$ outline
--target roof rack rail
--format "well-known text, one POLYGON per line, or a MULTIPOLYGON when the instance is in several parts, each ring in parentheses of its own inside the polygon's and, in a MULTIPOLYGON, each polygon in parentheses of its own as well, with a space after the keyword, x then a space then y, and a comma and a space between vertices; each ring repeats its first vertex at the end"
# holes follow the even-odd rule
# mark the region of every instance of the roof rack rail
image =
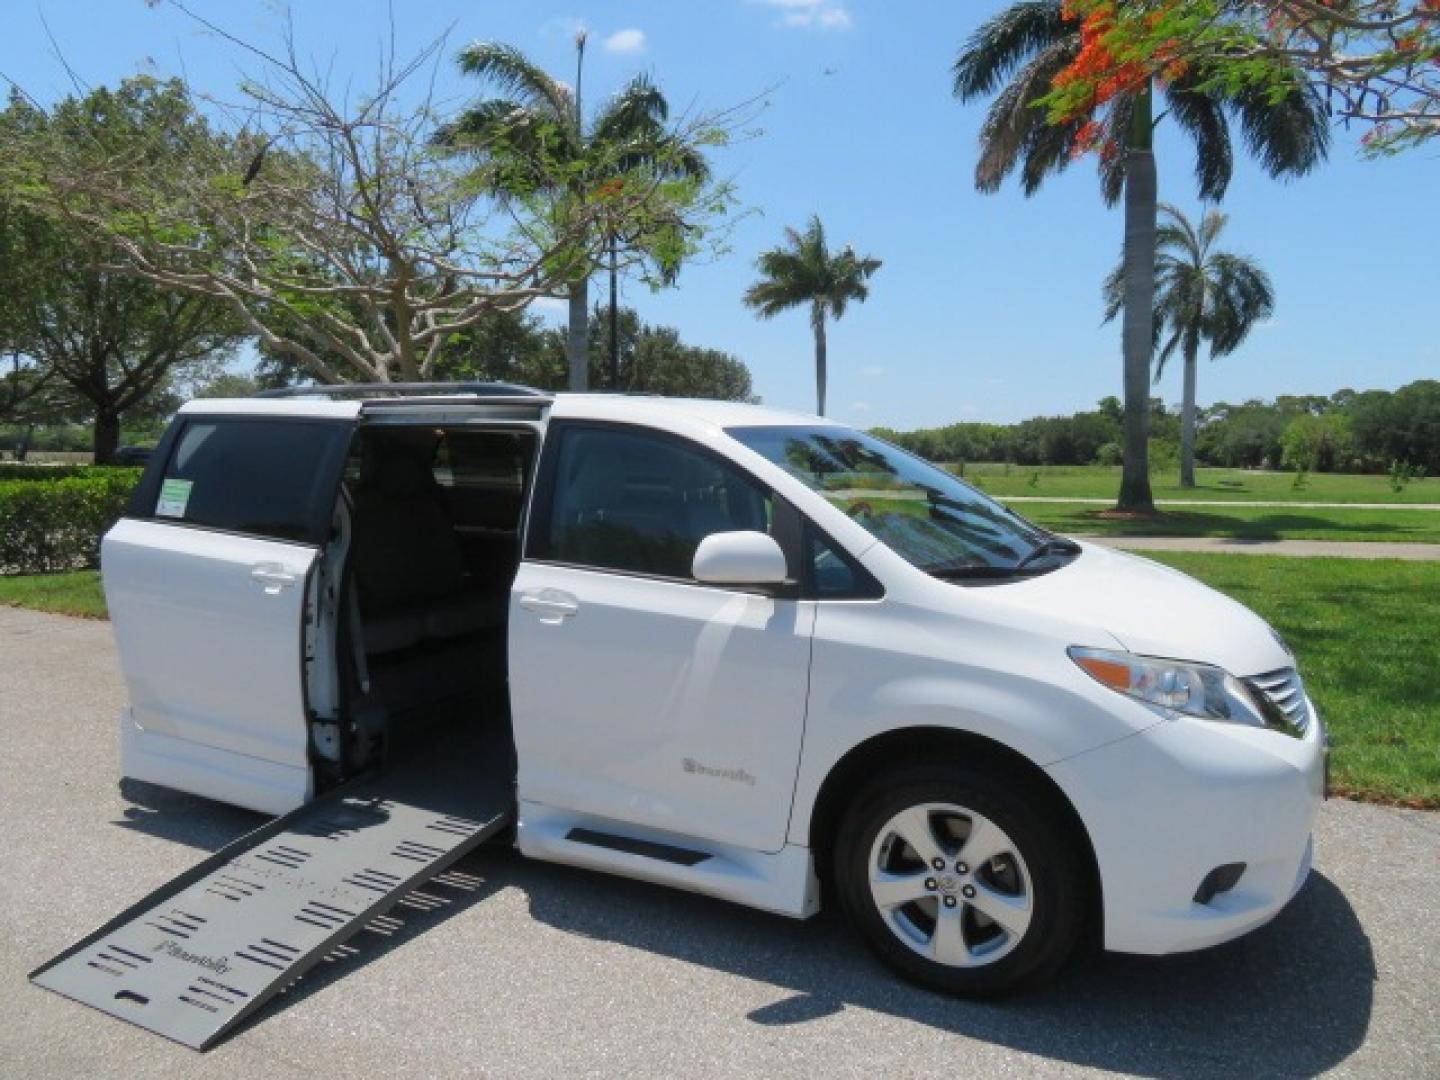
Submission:
POLYGON ((262 398, 324 397, 337 399, 366 398, 478 395, 490 397, 547 398, 549 394, 536 388, 505 382, 429 382, 395 383, 378 383, 312 384, 259 391, 255 396, 262 398))

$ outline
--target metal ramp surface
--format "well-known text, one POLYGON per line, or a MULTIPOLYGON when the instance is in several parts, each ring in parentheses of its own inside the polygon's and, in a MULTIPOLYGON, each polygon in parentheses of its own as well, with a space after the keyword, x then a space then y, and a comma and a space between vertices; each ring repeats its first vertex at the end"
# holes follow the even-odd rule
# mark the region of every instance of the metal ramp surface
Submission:
POLYGON ((355 780, 243 837, 140 901, 92 934, 30 974, 36 984, 201 1051, 219 1041, 366 923, 512 822, 513 791, 494 759, 469 741, 462 747, 450 744, 375 777, 355 780))

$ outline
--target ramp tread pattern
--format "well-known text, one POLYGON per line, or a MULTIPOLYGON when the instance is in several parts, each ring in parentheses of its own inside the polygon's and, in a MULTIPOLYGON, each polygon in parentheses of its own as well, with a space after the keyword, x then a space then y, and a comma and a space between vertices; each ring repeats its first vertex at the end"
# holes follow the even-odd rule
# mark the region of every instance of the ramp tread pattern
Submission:
POLYGON ((429 783, 423 770, 405 777, 382 776, 352 783, 245 836, 131 908, 30 975, 36 984, 198 1050, 212 1046, 346 939, 419 886, 510 823, 509 801, 478 785, 429 783))

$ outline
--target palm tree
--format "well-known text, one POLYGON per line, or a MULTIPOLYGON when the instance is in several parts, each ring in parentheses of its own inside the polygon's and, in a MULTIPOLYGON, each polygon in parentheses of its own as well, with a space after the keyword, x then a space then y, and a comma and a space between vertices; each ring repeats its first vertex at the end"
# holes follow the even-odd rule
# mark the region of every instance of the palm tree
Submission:
MULTIPOLYGON (((585 33, 576 35, 577 63, 574 90, 539 67, 514 46, 484 41, 466 47, 459 56, 460 70, 489 84, 497 93, 472 105, 435 134, 435 143, 475 155, 481 164, 481 179, 501 198, 538 192, 564 192, 581 198, 607 181, 646 170, 705 182, 710 170, 697 146, 667 126, 669 111, 665 96, 647 75, 636 75, 586 123, 581 100, 585 33)), ((568 286, 567 380, 571 390, 586 390, 588 380, 589 275, 592 267, 579 268, 568 286)), ((608 229, 598 239, 609 256, 613 323, 619 246, 636 241, 608 229)))
POLYGON ((1122 348, 1124 357, 1125 422, 1124 463, 1118 509, 1152 512, 1147 459, 1149 373, 1153 349, 1152 302, 1154 291, 1157 199, 1157 177, 1152 149, 1153 131, 1168 116, 1194 143, 1200 197, 1218 202, 1228 186, 1234 161, 1228 118, 1238 121, 1245 146, 1272 177, 1303 175, 1325 158, 1330 140, 1322 99, 1298 71, 1289 86, 1242 89, 1232 97, 1206 85, 1206 72, 1194 68, 1167 82, 1149 78, 1122 88, 1091 115, 1052 125, 1036 102, 1050 91, 1054 77, 1073 63, 1081 48, 1081 23, 1064 17, 1061 0, 1020 0, 983 24, 962 48, 953 67, 955 95, 964 102, 995 94, 980 133, 980 156, 974 176, 977 189, 993 193, 1017 167, 1024 194, 1032 195, 1049 175, 1062 171, 1092 140, 1098 145, 1102 195, 1109 206, 1125 197, 1122 348), (1165 111, 1155 115, 1156 96, 1164 99, 1165 111))
POLYGON ((767 319, 791 308, 808 304, 815 341, 817 411, 822 417, 825 413, 827 369, 826 318, 841 319, 849 301, 864 302, 869 296, 868 278, 882 265, 879 259, 857 256, 849 244, 834 254, 828 248, 823 227, 817 215, 812 215, 803 234, 787 227, 785 245, 763 252, 757 260, 757 266, 763 277, 749 288, 743 296, 745 304, 767 319))
MULTIPOLYGON (((1184 360, 1180 477, 1181 487, 1194 488, 1197 359, 1202 343, 1208 344, 1212 360, 1234 352, 1257 324, 1273 315, 1274 295, 1270 280, 1262 268, 1250 258, 1214 249, 1215 245, 1229 218, 1213 209, 1204 213, 1198 230, 1177 207, 1161 203, 1158 208, 1164 219, 1156 231, 1157 261, 1153 320, 1156 345, 1164 339, 1157 355, 1155 379, 1158 383, 1167 361, 1179 350, 1184 360)), ((1123 260, 1104 282, 1105 321, 1111 321, 1125 304, 1123 260)))

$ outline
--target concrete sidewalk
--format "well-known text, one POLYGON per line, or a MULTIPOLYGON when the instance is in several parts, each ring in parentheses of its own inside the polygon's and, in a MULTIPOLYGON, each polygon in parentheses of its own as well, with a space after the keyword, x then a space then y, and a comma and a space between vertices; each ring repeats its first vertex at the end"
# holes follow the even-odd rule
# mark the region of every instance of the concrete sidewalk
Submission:
POLYGON ((1332 557, 1373 560, 1384 559, 1429 562, 1440 561, 1440 544, 1392 542, 1327 541, 1321 540, 1272 540, 1217 537, 1161 537, 1074 535, 1074 539, 1122 550, 1139 551, 1172 551, 1303 557, 1332 557))

